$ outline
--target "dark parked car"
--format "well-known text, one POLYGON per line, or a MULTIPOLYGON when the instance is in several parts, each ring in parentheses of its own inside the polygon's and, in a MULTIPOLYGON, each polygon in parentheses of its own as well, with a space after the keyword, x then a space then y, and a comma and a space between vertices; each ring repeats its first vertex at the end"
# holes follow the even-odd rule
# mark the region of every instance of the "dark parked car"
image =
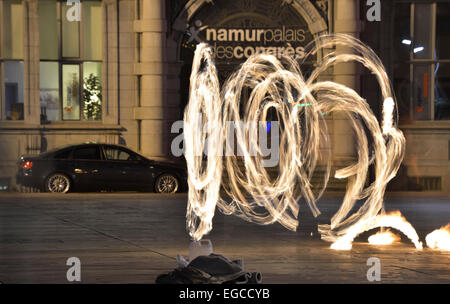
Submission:
POLYGON ((59 148, 43 153, 37 156, 21 156, 18 163, 17 183, 26 186, 38 188, 42 191, 64 193, 74 190, 131 190, 154 191, 160 193, 173 193, 187 188, 187 173, 185 167, 169 162, 162 162, 151 160, 123 146, 110 144, 86 143, 87 144, 72 145, 59 148))

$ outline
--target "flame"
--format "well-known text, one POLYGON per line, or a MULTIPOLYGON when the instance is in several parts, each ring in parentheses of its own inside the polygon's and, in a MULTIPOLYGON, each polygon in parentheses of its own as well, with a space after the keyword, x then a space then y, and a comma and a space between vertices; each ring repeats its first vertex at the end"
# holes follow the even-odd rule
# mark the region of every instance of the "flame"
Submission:
POLYGON ((445 226, 435 230, 427 235, 425 239, 426 243, 429 248, 437 249, 446 251, 450 251, 450 223, 445 226))
POLYGON ((339 240, 335 242, 330 246, 331 249, 338 250, 350 250, 352 247, 352 242, 344 241, 339 241, 339 240))
MULTIPOLYGON (((360 234, 364 232, 375 228, 382 227, 390 227, 395 229, 401 232, 408 237, 418 250, 423 249, 423 244, 419 240, 419 238, 415 230, 411 224, 403 217, 400 211, 393 211, 386 214, 380 214, 373 218, 370 218, 365 221, 359 222, 348 229, 346 234, 341 237, 331 245, 331 249, 344 250, 350 250, 352 246, 351 245, 354 239, 360 234)), ((379 238, 378 236, 375 240, 379 238)))
POLYGON ((385 231, 380 231, 373 235, 372 235, 368 238, 368 242, 373 245, 388 245, 392 244, 392 243, 400 240, 400 237, 389 230, 385 231))
POLYGON ((413 243, 417 249, 423 249, 423 244, 419 240, 417 233, 411 224, 407 221, 405 217, 403 217, 400 211, 394 211, 387 214, 382 214, 376 217, 375 221, 376 223, 375 227, 391 227, 401 232, 409 238, 413 243))

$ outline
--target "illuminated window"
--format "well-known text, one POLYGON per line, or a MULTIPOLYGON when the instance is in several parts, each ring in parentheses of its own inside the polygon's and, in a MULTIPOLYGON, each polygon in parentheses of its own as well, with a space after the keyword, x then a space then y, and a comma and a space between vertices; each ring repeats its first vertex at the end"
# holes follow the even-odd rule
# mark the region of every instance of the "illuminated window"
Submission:
POLYGON ((59 119, 59 66, 58 62, 46 61, 40 61, 40 95, 41 117, 42 121, 53 121, 59 119))
POLYGON ((24 120, 24 70, 23 61, 6 61, 3 63, 4 71, 4 86, 5 98, 6 112, 5 110, 7 120, 24 120))
POLYGON ((62 64, 62 82, 63 116, 63 120, 80 120, 80 85, 79 87, 80 80, 79 65, 67 64, 62 64))
POLYGON ((394 42, 394 81, 395 93, 399 103, 400 119, 404 122, 411 120, 450 120, 450 55, 448 51, 450 44, 450 30, 447 25, 450 14, 450 3, 437 2, 435 3, 397 3, 395 7, 394 42))
POLYGON ((41 123, 58 120, 93 120, 98 121, 102 119, 102 31, 102 12, 101 1, 81 1, 80 11, 74 12, 74 5, 68 5, 66 1, 42 0, 39 4, 40 55, 41 61, 40 69, 41 123), (78 15, 80 20, 75 20, 78 15))

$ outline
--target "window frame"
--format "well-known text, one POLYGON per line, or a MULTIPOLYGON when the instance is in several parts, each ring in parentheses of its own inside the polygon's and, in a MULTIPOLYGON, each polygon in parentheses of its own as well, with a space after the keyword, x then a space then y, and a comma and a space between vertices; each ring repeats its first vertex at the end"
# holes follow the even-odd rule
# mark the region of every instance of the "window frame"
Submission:
POLYGON ((439 1, 427 2, 408 2, 410 5, 410 30, 411 44, 409 52, 409 61, 398 61, 395 63, 405 63, 409 65, 409 80, 410 84, 409 91, 409 119, 422 122, 449 122, 449 120, 435 120, 435 93, 434 89, 435 85, 435 77, 433 72, 436 68, 436 64, 441 63, 450 63, 450 59, 434 59, 430 58, 424 59, 420 59, 414 58, 414 36, 416 5, 417 4, 427 4, 431 5, 431 18, 430 22, 431 36, 431 56, 435 55, 436 45, 436 34, 437 12, 437 6, 439 1), (428 111, 430 113, 427 119, 414 119, 414 104, 415 100, 414 95, 414 67, 419 65, 426 65, 430 72, 429 93, 430 99, 428 111))
MULTIPOLYGON (((57 29, 58 59, 41 59, 39 55, 39 62, 56 62, 58 65, 58 82, 59 88, 58 96, 59 100, 58 105, 58 120, 49 121, 47 120, 39 122, 42 124, 62 123, 79 122, 85 122, 101 124, 103 122, 104 114, 104 99, 102 99, 102 119, 94 120, 84 119, 83 111, 84 109, 84 103, 82 99, 83 86, 84 82, 83 75, 84 75, 83 64, 86 62, 94 62, 101 63, 102 67, 100 75, 102 83, 105 76, 103 72, 104 57, 100 60, 86 59, 85 55, 83 38, 84 32, 82 24, 83 4, 84 1, 80 1, 81 19, 80 21, 74 21, 78 23, 78 39, 79 57, 63 57, 63 43, 62 30, 63 22, 62 18, 64 18, 62 5, 66 4, 65 1, 60 0, 56 0, 57 20, 57 29), (63 113, 64 109, 63 104, 63 74, 62 76, 63 65, 79 65, 79 75, 78 79, 79 85, 79 119, 63 119, 63 113)), ((108 38, 103 36, 104 17, 104 11, 102 8, 102 30, 101 28, 102 36, 102 54, 105 47, 105 39, 108 38)), ((103 1, 95 0, 94 1, 99 3, 103 6, 103 1)), ((102 85, 102 95, 104 89, 102 85)))

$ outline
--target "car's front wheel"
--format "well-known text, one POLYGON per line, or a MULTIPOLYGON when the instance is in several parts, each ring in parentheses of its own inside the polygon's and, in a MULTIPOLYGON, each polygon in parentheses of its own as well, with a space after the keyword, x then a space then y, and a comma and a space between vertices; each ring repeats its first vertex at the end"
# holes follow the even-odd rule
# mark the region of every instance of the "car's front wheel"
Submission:
POLYGON ((72 186, 71 181, 67 176, 61 173, 54 173, 49 176, 46 180, 45 187, 46 192, 59 193, 66 193, 70 191, 72 186))
POLYGON ((173 193, 177 192, 179 185, 178 179, 174 175, 170 174, 163 174, 156 179, 155 186, 155 191, 158 193, 173 193))

